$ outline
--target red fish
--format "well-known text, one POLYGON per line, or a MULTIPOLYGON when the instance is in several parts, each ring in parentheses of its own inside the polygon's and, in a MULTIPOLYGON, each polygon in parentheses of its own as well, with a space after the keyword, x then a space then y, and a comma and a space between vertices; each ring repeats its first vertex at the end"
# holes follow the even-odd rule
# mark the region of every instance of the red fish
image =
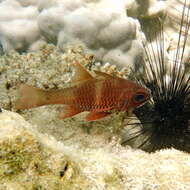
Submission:
POLYGON ((129 111, 145 103, 150 97, 150 92, 143 87, 131 81, 110 75, 99 71, 94 71, 97 77, 93 77, 84 67, 77 62, 74 66, 75 70, 75 74, 72 81, 73 81, 74 85, 68 88, 63 89, 59 90, 44 90, 24 84, 21 84, 19 91, 20 93, 20 97, 16 103, 16 109, 20 110, 24 109, 28 109, 34 107, 51 104, 64 104, 67 106, 60 115, 60 118, 63 119, 73 116, 81 112, 86 111, 91 112, 87 115, 86 120, 91 121, 99 119, 105 117, 110 114, 114 111, 129 111))

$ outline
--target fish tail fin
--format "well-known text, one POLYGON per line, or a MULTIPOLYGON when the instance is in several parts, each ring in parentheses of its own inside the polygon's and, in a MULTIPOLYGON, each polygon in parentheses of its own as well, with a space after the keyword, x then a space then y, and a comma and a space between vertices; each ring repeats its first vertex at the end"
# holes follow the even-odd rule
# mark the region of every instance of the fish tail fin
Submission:
POLYGON ((19 110, 32 108, 35 107, 41 106, 45 104, 46 95, 46 91, 43 90, 29 85, 23 84, 22 83, 19 87, 19 98, 16 102, 15 105, 15 109, 19 110))

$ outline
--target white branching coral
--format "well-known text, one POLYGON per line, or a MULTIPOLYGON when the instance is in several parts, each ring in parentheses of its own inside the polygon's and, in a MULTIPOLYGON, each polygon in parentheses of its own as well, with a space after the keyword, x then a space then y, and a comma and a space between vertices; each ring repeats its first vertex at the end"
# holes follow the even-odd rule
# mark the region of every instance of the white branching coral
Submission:
POLYGON ((67 0, 61 0, 55 1, 51 0, 45 1, 27 1, 5 0, 0 3, 0 20, 2 21, 0 25, 0 40, 5 50, 15 49, 20 51, 33 50, 39 46, 37 45, 42 43, 44 38, 47 42, 52 42, 62 49, 71 43, 78 43, 83 45, 86 49, 95 54, 97 60, 123 65, 126 64, 133 66, 133 64, 138 64, 142 53, 142 48, 140 40, 141 37, 140 26, 137 20, 126 16, 126 1, 124 0, 119 1, 109 0, 94 1, 78 0, 71 1, 67 0), (11 12, 13 14, 7 14, 7 12, 11 12))
POLYGON ((38 21, 39 23, 40 29, 45 36, 49 41, 57 41, 59 47, 63 48, 69 43, 80 43, 84 44, 87 49, 92 51, 96 56, 98 60, 113 62, 123 64, 133 64, 136 60, 141 51, 141 45, 139 41, 140 29, 137 21, 129 17, 127 17, 126 12, 125 1, 110 1, 106 0, 98 1, 73 1, 59 0, 52 6, 48 8, 44 8, 40 13, 38 21))
POLYGON ((127 7, 126 5, 128 12, 129 10, 129 15, 140 18, 145 17, 153 17, 157 16, 162 13, 165 12, 166 8, 166 3, 164 1, 154 0, 146 0, 142 1, 136 0, 131 0, 127 1, 127 7))
POLYGON ((0 41, 5 51, 9 51, 14 49, 18 51, 26 51, 32 44, 37 42, 40 38, 40 34, 38 25, 37 20, 38 12, 37 7, 30 4, 26 4, 27 6, 21 2, 14 0, 6 0, 0 2, 0 41))

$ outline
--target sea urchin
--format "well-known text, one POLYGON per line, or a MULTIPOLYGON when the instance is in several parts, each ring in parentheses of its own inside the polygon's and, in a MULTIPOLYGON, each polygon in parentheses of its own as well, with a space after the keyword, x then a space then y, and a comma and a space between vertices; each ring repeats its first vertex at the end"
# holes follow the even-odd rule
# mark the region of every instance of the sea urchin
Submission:
POLYGON ((121 144, 125 145, 129 144, 136 148, 140 148, 149 152, 150 152, 165 148, 174 148, 185 151, 190 152, 190 78, 189 74, 186 70, 184 63, 184 56, 190 23, 189 13, 190 11, 185 0, 181 19, 179 35, 176 51, 172 60, 166 59, 165 52, 164 36, 162 24, 161 25, 162 30, 157 37, 157 39, 154 47, 151 42, 149 46, 144 45, 145 51, 145 57, 144 61, 145 71, 145 75, 136 75, 136 80, 151 90, 152 98, 146 105, 135 110, 135 113, 139 120, 133 120, 128 124, 132 127, 129 127, 128 134, 123 139, 121 144))

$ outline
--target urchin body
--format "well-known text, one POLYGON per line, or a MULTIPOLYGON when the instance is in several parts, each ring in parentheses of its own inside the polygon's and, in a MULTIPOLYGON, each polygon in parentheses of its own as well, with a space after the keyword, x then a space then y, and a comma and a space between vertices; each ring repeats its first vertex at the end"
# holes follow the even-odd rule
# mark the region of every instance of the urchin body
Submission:
POLYGON ((123 140, 122 144, 129 144, 135 147, 138 147, 149 152, 155 151, 164 148, 174 148, 190 152, 190 80, 189 73, 186 72, 184 68, 183 57, 186 45, 188 35, 190 18, 189 19, 190 9, 185 14, 185 9, 187 9, 186 1, 185 0, 184 9, 182 15, 180 30, 176 53, 173 58, 173 63, 169 65, 165 58, 164 49, 164 38, 163 31, 161 31, 156 42, 156 50, 151 44, 149 48, 145 45, 145 51, 146 57, 144 63, 146 74, 144 75, 139 75, 135 79, 150 89, 152 94, 152 99, 144 106, 134 112, 140 121, 134 122, 130 124, 133 129, 136 128, 135 132, 133 132, 124 139, 123 140), (180 46, 182 39, 181 40, 182 30, 185 31, 182 49, 180 46), (158 54, 158 57, 154 56, 158 54))

